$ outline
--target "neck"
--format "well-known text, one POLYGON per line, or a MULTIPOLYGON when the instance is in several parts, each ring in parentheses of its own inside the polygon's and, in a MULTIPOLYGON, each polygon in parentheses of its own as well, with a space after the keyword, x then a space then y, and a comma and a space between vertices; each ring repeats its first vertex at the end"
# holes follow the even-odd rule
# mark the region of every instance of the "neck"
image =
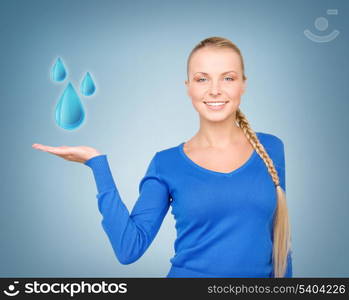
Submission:
POLYGON ((220 122, 216 122, 208 121, 204 119, 200 119, 200 128, 196 135, 197 142, 201 147, 208 148, 225 148, 229 146, 233 146, 237 144, 241 140, 241 136, 244 134, 241 128, 237 126, 235 122, 235 118, 229 118, 220 122))

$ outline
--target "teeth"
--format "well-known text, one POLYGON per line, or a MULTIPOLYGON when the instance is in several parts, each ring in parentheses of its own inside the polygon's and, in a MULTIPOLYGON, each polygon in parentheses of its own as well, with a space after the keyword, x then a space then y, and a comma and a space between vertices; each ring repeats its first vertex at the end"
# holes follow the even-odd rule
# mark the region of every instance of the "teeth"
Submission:
POLYGON ((206 102, 207 105, 214 106, 218 106, 226 103, 224 102, 214 102, 208 103, 206 102))

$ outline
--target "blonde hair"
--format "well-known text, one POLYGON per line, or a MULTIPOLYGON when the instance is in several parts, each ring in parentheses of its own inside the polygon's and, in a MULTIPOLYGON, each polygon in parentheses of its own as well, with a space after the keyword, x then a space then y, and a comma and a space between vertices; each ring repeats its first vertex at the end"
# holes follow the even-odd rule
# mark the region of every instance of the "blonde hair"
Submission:
MULTIPOLYGON (((236 124, 240 127, 251 144, 264 162, 267 169, 275 186, 277 201, 277 207, 274 215, 273 224, 273 253, 272 257, 274 277, 284 277, 287 266, 287 260, 289 253, 291 250, 291 234, 289 218, 285 192, 280 185, 280 180, 276 169, 272 160, 250 125, 246 117, 238 107, 236 114, 236 124)), ((229 40, 221 37, 210 37, 201 41, 194 47, 189 56, 187 62, 187 73, 189 79, 189 65, 192 55, 198 50, 204 47, 229 48, 239 55, 241 63, 243 80, 246 80, 243 58, 239 49, 236 45, 229 40)))

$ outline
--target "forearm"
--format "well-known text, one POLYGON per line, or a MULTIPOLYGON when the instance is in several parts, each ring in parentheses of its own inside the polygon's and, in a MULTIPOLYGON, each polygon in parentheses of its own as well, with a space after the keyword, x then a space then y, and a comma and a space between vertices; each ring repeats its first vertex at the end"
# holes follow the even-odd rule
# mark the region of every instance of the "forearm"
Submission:
POLYGON ((106 155, 102 155, 94 158, 84 163, 92 168, 94 175, 98 191, 97 197, 98 201, 98 208, 103 217, 102 222, 102 226, 107 235, 112 246, 115 254, 121 264, 129 264, 135 261, 142 256, 153 240, 169 207, 167 188, 157 180, 156 173, 153 173, 153 164, 148 170, 148 172, 144 178, 139 197, 131 213, 129 211, 122 200, 119 193, 108 164, 106 155))

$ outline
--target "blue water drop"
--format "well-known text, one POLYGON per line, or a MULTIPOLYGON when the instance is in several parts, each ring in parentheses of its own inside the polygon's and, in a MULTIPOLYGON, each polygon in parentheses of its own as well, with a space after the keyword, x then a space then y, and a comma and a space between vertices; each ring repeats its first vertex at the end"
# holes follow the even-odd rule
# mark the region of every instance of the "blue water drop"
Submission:
POLYGON ((62 95, 56 107, 55 113, 57 125, 63 128, 68 130, 72 130, 76 128, 83 122, 85 118, 85 114, 83 106, 80 99, 75 90, 72 84, 69 82, 62 95))
POLYGON ((94 83, 89 72, 87 72, 81 84, 81 93, 86 96, 90 96, 91 95, 95 92, 96 88, 94 83))
POLYGON ((57 81, 63 81, 66 77, 67 73, 65 69, 64 65, 61 59, 62 58, 58 58, 55 63, 53 67, 52 66, 51 74, 52 80, 57 81))

